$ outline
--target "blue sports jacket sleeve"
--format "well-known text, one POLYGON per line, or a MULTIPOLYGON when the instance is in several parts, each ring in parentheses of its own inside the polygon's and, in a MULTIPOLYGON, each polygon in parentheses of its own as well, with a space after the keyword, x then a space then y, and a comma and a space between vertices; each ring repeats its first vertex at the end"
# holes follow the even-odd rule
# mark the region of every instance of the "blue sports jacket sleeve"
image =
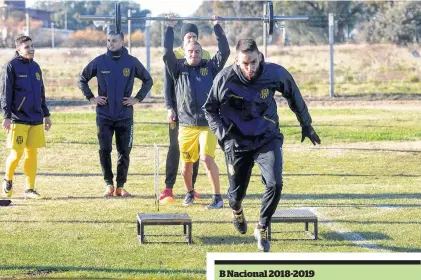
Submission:
POLYGON ((12 115, 11 109, 13 88, 13 75, 12 68, 10 64, 6 64, 3 68, 1 73, 0 80, 1 102, 1 107, 4 113, 4 119, 11 119, 12 115))
POLYGON ((168 71, 166 67, 164 69, 164 95, 165 105, 167 109, 171 109, 172 107, 175 111, 176 109, 176 104, 175 95, 174 82, 168 71))
POLYGON ((172 27, 167 27, 166 34, 165 32, 164 47, 164 54, 163 59, 166 66, 166 68, 171 77, 174 79, 178 78, 178 62, 176 57, 173 51, 174 33, 174 31, 172 27))
POLYGON ((208 122, 210 128, 219 141, 222 141, 225 136, 227 132, 227 128, 223 125, 222 120, 220 116, 221 97, 219 92, 220 88, 218 81, 219 81, 218 76, 214 81, 206 102, 203 107, 204 108, 205 116, 208 122))
POLYGON ((282 69, 284 73, 279 74, 282 78, 282 79, 277 90, 282 93, 282 96, 287 100, 289 107, 295 114, 301 126, 306 126, 311 125, 312 121, 311 117, 308 111, 308 109, 296 84, 292 76, 286 69, 282 69))
POLYGON ((214 25, 214 30, 216 37, 218 46, 218 50, 214 57, 211 59, 213 63, 215 72, 214 71, 214 75, 215 77, 217 73, 222 70, 225 64, 228 59, 230 54, 230 50, 228 41, 226 36, 222 28, 219 24, 214 25))
POLYGON ((146 96, 152 87, 153 83, 153 80, 149 73, 145 68, 140 61, 137 61, 136 66, 136 68, 135 77, 139 78, 142 82, 142 84, 141 88, 134 98, 136 98, 140 101, 144 101, 143 100, 146 96))
POLYGON ((90 99, 95 97, 90 88, 89 87, 88 83, 92 78, 96 76, 97 72, 97 68, 96 59, 95 59, 89 63, 83 70, 80 74, 79 77, 78 86, 82 91, 87 100, 91 100, 90 99))

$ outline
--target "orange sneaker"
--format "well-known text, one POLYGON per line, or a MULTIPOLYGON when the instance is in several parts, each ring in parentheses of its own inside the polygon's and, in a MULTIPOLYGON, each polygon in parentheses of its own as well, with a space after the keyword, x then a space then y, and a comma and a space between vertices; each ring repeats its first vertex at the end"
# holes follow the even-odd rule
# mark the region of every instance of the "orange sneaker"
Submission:
POLYGON ((114 186, 110 185, 109 185, 105 187, 107 188, 106 189, 104 193, 104 197, 113 197, 114 191, 114 186))
POLYGON ((172 192, 172 188, 165 188, 161 193, 159 197, 160 204, 161 203, 163 204, 168 203, 175 202, 174 196, 172 192))
POLYGON ((132 195, 123 188, 116 188, 115 191, 115 196, 128 197, 129 197, 132 195))

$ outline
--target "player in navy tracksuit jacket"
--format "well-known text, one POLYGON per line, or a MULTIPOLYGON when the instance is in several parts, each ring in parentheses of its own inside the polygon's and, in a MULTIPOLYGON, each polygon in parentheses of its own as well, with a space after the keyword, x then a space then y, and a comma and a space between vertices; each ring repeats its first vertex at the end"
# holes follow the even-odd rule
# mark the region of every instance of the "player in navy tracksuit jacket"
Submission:
POLYGON ((111 32, 107 38, 107 53, 97 57, 86 66, 80 74, 79 83, 79 87, 87 99, 96 105, 100 161, 106 186, 106 190, 104 196, 113 196, 114 190, 116 196, 129 196, 130 194, 122 188, 126 182, 130 158, 129 157, 133 141, 133 105, 143 100, 152 87, 153 81, 150 75, 138 59, 128 54, 127 50, 124 46, 124 37, 122 33, 117 33, 111 32), (118 155, 116 183, 118 183, 114 189, 113 175, 111 161, 112 138, 115 131, 116 137, 116 143, 118 155), (96 98, 87 84, 93 77, 97 77, 98 87, 98 95, 96 98), (135 78, 142 80, 142 86, 138 93, 133 97, 131 97, 135 78))
POLYGON ((1 105, 4 115, 2 123, 2 127, 7 133, 7 146, 11 151, 6 161, 6 168, 2 191, 7 197, 12 197, 13 179, 15 170, 21 157, 25 154, 24 167, 24 171, 26 179, 25 198, 39 198, 40 194, 34 189, 37 169, 37 154, 38 148, 45 146, 45 142, 44 129, 48 131, 52 124, 49 118, 50 114, 45 101, 45 90, 42 72, 39 65, 34 61, 35 49, 32 40, 29 36, 20 36, 15 39, 16 51, 14 58, 7 62, 2 69, 0 76, 0 83, 1 105))
POLYGON ((233 212, 233 224, 240 233, 245 234, 247 230, 247 225, 242 207, 242 202, 246 194, 254 162, 258 164, 262 174, 262 180, 265 185, 259 221, 254 233, 260 250, 269 251, 270 246, 267 237, 267 228, 279 202, 283 185, 282 180, 282 148, 283 136, 280 131, 276 103, 274 97, 275 91, 281 92, 288 102, 290 108, 296 115, 302 127, 302 142, 305 137, 309 137, 313 144, 321 142, 311 125, 312 121, 306 105, 294 80, 289 72, 284 68, 276 64, 264 62, 255 42, 251 38, 238 41, 236 63, 222 70, 215 79, 207 101, 204 106, 205 114, 211 128, 225 152, 229 181, 228 199, 233 212))

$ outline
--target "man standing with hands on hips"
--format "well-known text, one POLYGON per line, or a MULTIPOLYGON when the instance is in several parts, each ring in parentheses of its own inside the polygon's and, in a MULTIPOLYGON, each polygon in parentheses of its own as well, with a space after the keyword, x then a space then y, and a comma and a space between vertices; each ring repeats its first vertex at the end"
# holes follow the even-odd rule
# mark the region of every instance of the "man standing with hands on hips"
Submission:
POLYGON ((110 197, 114 196, 127 197, 131 194, 123 188, 127 180, 127 176, 130 160, 130 154, 133 142, 133 106, 143 100, 152 87, 153 81, 150 75, 138 59, 128 54, 127 50, 124 46, 124 34, 111 31, 107 37, 107 52, 97 57, 86 66, 81 73, 79 79, 79 87, 87 99, 96 106, 99 147, 99 152, 100 162, 106 187, 104 197, 110 197), (114 185, 111 159, 112 139, 115 132, 116 144, 118 155, 117 167, 116 186, 114 185), (94 95, 88 85, 88 82, 95 76, 98 82, 98 96, 94 95), (132 97, 133 86, 135 77, 139 79, 143 82, 141 88, 136 95, 132 97))

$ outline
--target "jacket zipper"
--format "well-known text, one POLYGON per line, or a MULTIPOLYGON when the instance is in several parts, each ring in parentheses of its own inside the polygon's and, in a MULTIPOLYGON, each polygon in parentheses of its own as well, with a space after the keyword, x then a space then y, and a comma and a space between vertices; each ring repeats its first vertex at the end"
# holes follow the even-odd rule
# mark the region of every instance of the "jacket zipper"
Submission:
POLYGON ((31 86, 33 100, 32 101, 34 105, 35 103, 35 97, 33 85, 32 78, 33 78, 32 76, 31 61, 30 59, 28 63, 28 67, 29 75, 27 76, 31 77, 29 79, 31 86))
POLYGON ((23 97, 23 99, 18 108, 17 109, 19 112, 22 106, 25 101, 26 97, 23 97))

